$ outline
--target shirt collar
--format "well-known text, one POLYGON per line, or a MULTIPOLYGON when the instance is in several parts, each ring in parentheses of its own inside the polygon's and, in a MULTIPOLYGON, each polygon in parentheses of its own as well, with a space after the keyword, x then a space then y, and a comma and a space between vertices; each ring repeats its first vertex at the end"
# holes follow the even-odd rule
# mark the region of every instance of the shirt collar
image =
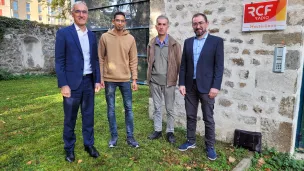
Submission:
POLYGON ((207 32, 202 39, 198 39, 196 35, 195 38, 195 39, 200 40, 207 39, 207 38, 209 34, 208 32, 207 32))
MULTIPOLYGON (((82 31, 77 24, 74 23, 75 28, 77 32, 79 31, 83 32, 82 31)), ((82 33, 87 33, 88 32, 87 27, 86 30, 82 33)))
POLYGON ((169 40, 168 35, 169 34, 167 34, 163 42, 162 43, 157 35, 156 40, 156 44, 162 45, 163 44, 167 45, 168 43, 168 38, 169 40))

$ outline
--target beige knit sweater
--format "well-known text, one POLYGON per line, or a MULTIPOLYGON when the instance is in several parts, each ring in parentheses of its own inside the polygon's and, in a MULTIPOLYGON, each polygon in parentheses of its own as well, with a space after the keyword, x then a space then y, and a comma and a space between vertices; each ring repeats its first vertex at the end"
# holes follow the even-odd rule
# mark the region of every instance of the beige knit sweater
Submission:
POLYGON ((132 73, 132 80, 137 79, 138 73, 137 69, 138 65, 138 61, 136 43, 134 37, 126 30, 124 30, 123 34, 119 36, 113 30, 109 30, 109 31, 103 34, 102 35, 99 41, 98 53, 100 66, 101 77, 101 81, 118 82, 125 82, 130 81, 131 75, 132 73))

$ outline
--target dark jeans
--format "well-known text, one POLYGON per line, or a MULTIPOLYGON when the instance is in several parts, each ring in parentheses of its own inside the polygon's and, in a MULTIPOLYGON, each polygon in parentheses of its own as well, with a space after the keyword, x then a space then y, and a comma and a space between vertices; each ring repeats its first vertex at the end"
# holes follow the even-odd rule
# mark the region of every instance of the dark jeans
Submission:
POLYGON ((125 120, 127 137, 133 137, 133 129, 134 125, 133 122, 132 101, 132 93, 131 86, 130 82, 105 82, 106 101, 107 103, 107 113, 110 131, 112 137, 118 137, 116 120, 115 111, 115 95, 116 87, 119 87, 121 94, 122 94, 125 112, 125 120))
POLYGON ((76 137, 74 131, 76 123, 77 115, 80 105, 82 116, 82 128, 83 142, 85 146, 92 146, 94 143, 94 128, 93 130, 94 124, 94 86, 92 74, 90 75, 84 76, 82 82, 79 87, 75 90, 71 90, 71 97, 67 98, 63 96, 64 118, 64 132, 63 130, 64 149, 67 151, 74 151, 75 141, 76 143, 76 137))
POLYGON ((198 91, 197 86, 195 81, 193 85, 190 90, 187 90, 185 98, 185 106, 187 118, 187 138, 191 143, 195 143, 196 139, 195 137, 196 135, 197 119, 197 115, 199 100, 201 103, 201 108, 203 115, 203 120, 205 124, 205 141, 206 147, 213 147, 215 143, 215 124, 213 116, 214 112, 213 111, 214 107, 215 99, 213 99, 209 98, 208 94, 203 94, 198 91))

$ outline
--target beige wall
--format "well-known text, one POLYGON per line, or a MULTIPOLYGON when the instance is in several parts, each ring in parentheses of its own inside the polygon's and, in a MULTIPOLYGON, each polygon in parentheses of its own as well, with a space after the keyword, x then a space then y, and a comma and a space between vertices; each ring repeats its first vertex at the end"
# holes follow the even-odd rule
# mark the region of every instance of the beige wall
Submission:
POLYGON ((2 9, 3 16, 10 17, 14 17, 14 13, 17 13, 19 17, 17 18, 22 19, 27 19, 27 15, 30 15, 30 20, 40 22, 46 24, 52 24, 59 25, 57 24, 63 25, 67 25, 71 23, 70 18, 66 20, 60 20, 55 18, 53 14, 49 13, 49 10, 46 4, 41 4, 41 12, 38 11, 38 4, 39 6, 38 0, 5 0, 5 4, 4 6, 0 5, 0 9, 2 9), (18 10, 14 11, 13 8, 13 3, 14 1, 18 2, 18 10), (30 10, 28 13, 26 10, 26 4, 29 3, 30 5, 30 10), (39 19, 39 15, 40 17, 42 19, 39 19))

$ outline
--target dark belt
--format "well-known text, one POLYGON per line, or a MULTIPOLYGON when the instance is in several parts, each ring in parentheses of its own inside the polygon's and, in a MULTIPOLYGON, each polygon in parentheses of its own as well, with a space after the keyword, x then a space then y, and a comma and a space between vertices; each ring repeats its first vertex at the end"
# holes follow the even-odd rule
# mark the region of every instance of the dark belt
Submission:
POLYGON ((83 77, 90 76, 94 75, 91 73, 88 74, 83 74, 83 77))

